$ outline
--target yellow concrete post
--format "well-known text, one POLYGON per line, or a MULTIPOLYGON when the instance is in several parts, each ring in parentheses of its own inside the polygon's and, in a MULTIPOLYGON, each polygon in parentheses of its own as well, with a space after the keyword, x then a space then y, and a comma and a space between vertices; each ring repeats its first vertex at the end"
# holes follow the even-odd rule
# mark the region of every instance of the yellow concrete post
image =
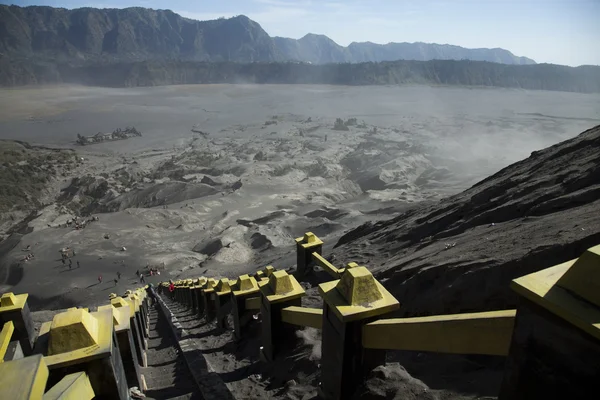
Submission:
POLYGON ((313 257, 312 254, 315 253, 319 255, 322 254, 322 248, 323 242, 315 235, 311 232, 307 232, 304 236, 296 239, 297 257, 297 271, 300 276, 302 276, 310 272, 313 261, 313 257))
POLYGON ((258 309, 260 309, 260 299, 258 283, 254 277, 244 274, 239 277, 237 283, 233 289, 232 293, 233 297, 233 306, 234 334, 237 340, 242 337, 244 328, 252 321, 252 311, 247 306, 247 301, 252 298, 258 298, 258 309))
POLYGON ((215 307, 216 311, 217 327, 222 329, 226 329, 228 325, 227 322, 227 317, 231 311, 232 307, 232 291, 230 285, 230 280, 227 278, 222 278, 218 283, 215 289, 215 307))
POLYGON ((71 309, 65 312, 56 314, 50 324, 43 324, 40 333, 43 345, 40 350, 45 356, 45 361, 50 371, 48 386, 54 386, 66 375, 80 371, 86 371, 89 375, 90 381, 95 394, 100 398, 106 398, 127 400, 128 396, 128 388, 125 374, 115 335, 112 310, 101 310, 91 313, 83 309, 71 309))
POLYGON ((133 337, 134 333, 131 327, 131 322, 130 317, 131 313, 130 308, 126 301, 120 297, 116 297, 111 304, 97 307, 99 311, 106 310, 112 311, 113 315, 113 323, 117 339, 119 349, 128 385, 130 388, 135 386, 142 390, 142 383, 140 365, 137 355, 137 350, 135 346, 135 342, 133 337))
POLYGON ((286 324, 282 321, 282 309, 291 306, 301 306, 301 297, 305 295, 305 291, 302 287, 292 275, 288 275, 286 271, 280 270, 272 273, 267 281, 262 281, 258 283, 260 288, 261 296, 262 336, 262 345, 261 354, 264 359, 271 361, 288 346, 291 340, 295 340, 294 330, 296 329, 294 326, 286 324))
POLYGON ((42 399, 48 379, 49 373, 48 367, 42 355, 38 354, 15 360, 0 363, 0 391, 2 399, 13 400, 37 400, 42 399))
POLYGON ((33 322, 28 304, 27 305, 28 294, 24 294, 16 295, 10 292, 2 294, 0 298, 0 326, 9 321, 13 322, 15 330, 13 334, 13 339, 18 340, 25 356, 31 355, 33 350, 33 346, 36 335, 33 322))
POLYGON ((571 399, 588 399, 598 392, 598 379, 600 368, 600 244, 588 249, 579 258, 515 279, 510 286, 520 297, 511 345, 506 364, 506 369, 499 397, 500 400, 511 399, 521 400, 534 398, 571 399))
POLYGON ((196 289, 200 281, 199 277, 198 279, 193 279, 192 284, 190 287, 190 295, 192 312, 193 314, 197 314, 198 310, 198 304, 196 292, 196 289))
POLYGON ((202 291, 203 295, 203 302, 204 304, 206 321, 209 322, 215 318, 216 314, 215 295, 214 296, 215 291, 215 287, 217 286, 218 281, 213 278, 209 278, 205 287, 202 291))
POLYGON ((139 295, 132 293, 126 298, 131 302, 129 307, 132 307, 134 311, 134 318, 141 340, 140 344, 141 344, 143 351, 143 362, 142 366, 147 367, 146 355, 146 351, 148 350, 147 332, 143 323, 142 318, 143 320, 140 301, 139 295))
POLYGON ((206 286, 208 282, 207 278, 201 277, 196 285, 194 286, 193 295, 195 297, 196 309, 196 316, 201 317, 204 315, 205 307, 203 292, 203 290, 206 286))
POLYGON ((137 316, 136 311, 136 301, 134 297, 130 296, 126 297, 118 297, 111 300, 111 304, 117 308, 128 306, 129 312, 130 328, 132 332, 137 363, 139 369, 139 366, 147 366, 145 342, 137 316))
POLYGON ((353 267, 345 270, 340 279, 335 281, 319 284, 319 290, 324 300, 322 331, 322 346, 321 375, 322 383, 321 390, 324 397, 332 399, 346 399, 352 397, 356 387, 364 378, 365 374, 375 367, 385 363, 385 350, 377 350, 365 349, 362 345, 362 327, 366 324, 383 315, 399 308, 399 303, 372 275, 366 267, 353 267))
POLYGON ((185 285, 183 291, 183 298, 182 302, 185 307, 191 309, 192 307, 192 288, 194 285, 193 279, 190 279, 186 280, 185 285))
POLYGON ((79 372, 67 375, 47 392, 43 396, 42 400, 90 400, 94 398, 95 394, 90 382, 89 378, 85 372, 79 372))

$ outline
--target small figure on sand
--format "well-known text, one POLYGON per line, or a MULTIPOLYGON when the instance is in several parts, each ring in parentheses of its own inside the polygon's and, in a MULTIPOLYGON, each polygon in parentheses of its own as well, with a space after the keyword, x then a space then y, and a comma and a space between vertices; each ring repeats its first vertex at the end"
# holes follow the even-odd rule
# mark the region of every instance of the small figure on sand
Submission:
POLYGON ((102 275, 99 275, 98 278, 99 283, 101 284, 102 282, 102 275))
POLYGON ((116 277, 114 280, 114 286, 116 286, 118 282, 118 280, 116 277))
POLYGON ((81 261, 77 260, 77 267, 80 268, 80 262, 81 261))
POLYGON ((145 283, 145 279, 143 274, 140 274, 139 277, 140 277, 140 281, 141 283, 145 283))
POLYGON ((69 269, 71 269, 72 265, 72 260, 73 259, 69 258, 69 269))

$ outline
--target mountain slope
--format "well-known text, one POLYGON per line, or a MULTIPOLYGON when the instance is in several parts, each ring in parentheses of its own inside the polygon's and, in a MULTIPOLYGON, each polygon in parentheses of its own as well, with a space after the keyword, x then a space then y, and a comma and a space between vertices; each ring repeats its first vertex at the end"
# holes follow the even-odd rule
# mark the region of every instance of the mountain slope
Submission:
POLYGON ((89 61, 132 61, 178 59, 198 61, 272 62, 289 60, 316 63, 372 62, 400 60, 465 59, 513 64, 533 64, 533 60, 515 56, 505 49, 466 49, 458 46, 418 43, 392 43, 385 45, 369 43, 353 43, 348 47, 343 47, 324 35, 309 34, 298 40, 278 37, 272 38, 255 22, 244 16, 208 21, 197 21, 185 18, 168 10, 156 10, 143 8, 107 9, 83 8, 71 10, 41 6, 24 7, 0 5, 0 55, 15 57, 35 57, 39 60, 80 62, 89 61))
POLYGON ((417 207, 391 220, 366 224, 344 235, 336 245, 340 261, 357 261, 370 267, 401 302, 404 315, 466 312, 472 310, 490 310, 516 307, 516 297, 508 287, 512 279, 577 257, 588 248, 600 243, 600 138, 600 125, 572 139, 534 153, 528 158, 502 170, 462 193, 445 199, 436 204, 417 207))
POLYGON ((212 21, 196 21, 184 18, 168 10, 155 10, 142 8, 106 9, 83 8, 72 10, 47 7, 34 7, 0 6, 0 53, 15 56, 35 56, 40 59, 66 61, 102 60, 109 61, 123 61, 178 58, 201 61, 221 61, 232 60, 242 62, 265 61, 279 61, 283 58, 270 37, 258 24, 244 16, 212 21))

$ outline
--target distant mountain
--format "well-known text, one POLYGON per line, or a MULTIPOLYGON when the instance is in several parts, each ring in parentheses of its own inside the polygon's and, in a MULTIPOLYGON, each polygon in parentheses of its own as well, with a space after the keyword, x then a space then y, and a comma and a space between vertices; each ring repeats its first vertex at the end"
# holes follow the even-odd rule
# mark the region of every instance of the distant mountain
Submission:
POLYGON ((309 62, 316 64, 338 63, 355 62, 347 48, 339 45, 325 35, 308 34, 297 40, 288 38, 274 37, 274 40, 278 48, 283 54, 286 59, 298 61, 309 62))
POLYGON ((381 45, 368 42, 362 43, 354 43, 349 44, 348 49, 351 56, 352 62, 373 62, 403 60, 417 60, 421 61, 434 60, 461 60, 486 61, 505 64, 526 65, 535 64, 535 61, 526 57, 520 57, 513 55, 510 51, 499 48, 489 49, 485 48, 475 49, 470 49, 446 44, 442 45, 438 44, 416 43, 389 43, 385 45, 381 45))
POLYGON ((400 60, 464 59, 512 64, 535 64, 533 60, 523 57, 518 57, 504 49, 466 49, 458 46, 418 43, 391 43, 384 45, 369 43, 353 43, 347 47, 342 47, 326 36, 309 34, 298 40, 278 37, 271 38, 257 23, 244 16, 208 21, 197 21, 185 18, 168 10, 155 10, 143 8, 109 9, 82 8, 72 10, 40 6, 24 7, 0 5, 0 57, 34 58, 41 61, 52 61, 81 63, 90 62, 122 62, 152 60, 164 60, 257 62, 301 61, 315 64, 373 62, 400 60))
POLYGON ((492 49, 468 49, 459 46, 421 43, 390 43, 383 45, 367 42, 359 43, 353 42, 347 47, 340 46, 325 35, 308 34, 302 38, 298 40, 288 38, 274 37, 275 43, 286 59, 322 64, 329 63, 352 63, 406 60, 426 61, 433 60, 462 60, 485 61, 505 64, 524 65, 535 64, 535 61, 526 57, 520 57, 513 55, 510 51, 498 48, 492 49))
POLYGON ((184 18, 168 10, 155 10, 142 8, 108 9, 83 8, 72 10, 47 7, 36 7, 0 6, 0 53, 11 56, 34 56, 38 59, 62 61, 135 61, 154 59, 180 59, 200 61, 233 61, 242 62, 265 61, 280 61, 285 59, 276 47, 272 38, 255 22, 244 16, 210 21, 196 21, 184 18))

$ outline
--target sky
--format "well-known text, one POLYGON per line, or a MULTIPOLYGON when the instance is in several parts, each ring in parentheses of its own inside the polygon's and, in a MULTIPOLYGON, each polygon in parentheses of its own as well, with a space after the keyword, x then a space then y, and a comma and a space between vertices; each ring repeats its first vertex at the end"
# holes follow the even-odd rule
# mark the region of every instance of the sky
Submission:
POLYGON ((105 8, 120 8, 136 6, 158 9, 169 9, 185 17, 202 20, 230 17, 242 14, 257 22, 272 36, 280 36, 298 39, 308 33, 325 34, 339 44, 345 46, 352 42, 370 41, 376 43, 403 42, 418 42, 450 44, 471 48, 504 48, 516 55, 529 57, 540 63, 551 63, 574 66, 583 65, 600 65, 600 0, 338 0, 143 0, 139 1, 115 0, 0 0, 0 3, 23 6, 36 5, 70 8, 88 7, 105 8))

